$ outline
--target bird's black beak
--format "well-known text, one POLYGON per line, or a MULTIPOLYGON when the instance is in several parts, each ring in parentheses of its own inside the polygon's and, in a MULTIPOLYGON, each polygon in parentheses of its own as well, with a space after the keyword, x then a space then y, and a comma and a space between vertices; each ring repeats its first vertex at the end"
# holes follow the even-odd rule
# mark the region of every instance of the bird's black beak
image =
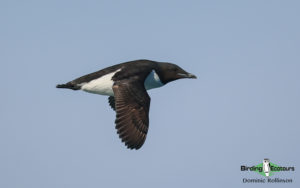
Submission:
POLYGON ((186 74, 182 73, 178 73, 178 75, 182 78, 186 78, 197 79, 197 78, 194 74, 188 73, 184 73, 186 74))
POLYGON ((197 79, 197 78, 194 74, 188 73, 188 78, 197 79))

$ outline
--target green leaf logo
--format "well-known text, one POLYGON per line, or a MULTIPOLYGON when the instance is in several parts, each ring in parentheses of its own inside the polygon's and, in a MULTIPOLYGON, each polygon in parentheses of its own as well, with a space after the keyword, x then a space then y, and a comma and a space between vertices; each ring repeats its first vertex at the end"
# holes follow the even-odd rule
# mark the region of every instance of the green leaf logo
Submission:
MULTIPOLYGON (((270 162, 269 165, 270 163, 270 169, 269 176, 275 175, 274 174, 275 172, 279 172, 279 166, 275 164, 270 162)), ((263 163, 261 163, 255 166, 256 167, 257 167, 255 171, 256 172, 263 176, 267 177, 266 173, 262 170, 258 170, 261 169, 263 169, 263 163)))

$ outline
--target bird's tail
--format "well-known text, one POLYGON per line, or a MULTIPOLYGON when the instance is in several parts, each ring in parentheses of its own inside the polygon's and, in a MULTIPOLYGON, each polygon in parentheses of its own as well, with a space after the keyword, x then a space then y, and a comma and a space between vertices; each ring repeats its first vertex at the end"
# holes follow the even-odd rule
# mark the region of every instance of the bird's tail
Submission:
POLYGON ((80 87, 76 85, 78 84, 74 84, 70 82, 69 82, 65 84, 60 84, 56 85, 56 88, 65 88, 75 90, 79 90, 80 88, 80 87))

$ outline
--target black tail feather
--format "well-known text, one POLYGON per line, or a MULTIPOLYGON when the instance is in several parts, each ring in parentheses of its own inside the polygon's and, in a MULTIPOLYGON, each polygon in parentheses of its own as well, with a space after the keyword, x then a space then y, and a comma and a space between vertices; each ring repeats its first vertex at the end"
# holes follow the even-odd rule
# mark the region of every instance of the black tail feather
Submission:
POLYGON ((56 85, 56 88, 65 88, 74 90, 78 90, 81 88, 75 84, 73 84, 69 82, 65 84, 60 84, 56 85))

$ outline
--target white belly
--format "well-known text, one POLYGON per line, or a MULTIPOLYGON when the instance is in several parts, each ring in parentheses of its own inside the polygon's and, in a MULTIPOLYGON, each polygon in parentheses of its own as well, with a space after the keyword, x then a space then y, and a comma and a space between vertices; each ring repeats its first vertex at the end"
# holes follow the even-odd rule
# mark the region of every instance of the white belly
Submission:
MULTIPOLYGON (((97 79, 91 81, 87 83, 83 83, 81 89, 82 90, 91 93, 103 95, 114 96, 114 94, 112 88, 114 83, 112 79, 112 78, 115 74, 116 73, 120 71, 122 69, 119 69, 119 70, 103 76, 97 79)), ((144 85, 146 90, 147 90, 163 86, 163 83, 161 82, 159 77, 155 71, 153 70, 147 77, 145 80, 144 85)))
POLYGON ((87 83, 82 84, 81 90, 91 93, 103 95, 114 96, 114 94, 112 88, 112 87, 114 83, 112 79, 112 78, 115 74, 116 73, 120 71, 121 69, 118 70, 109 74, 103 76, 97 79, 91 81, 87 83))
POLYGON ((264 172, 270 172, 270 168, 269 164, 265 164, 264 162, 263 167, 264 172))

